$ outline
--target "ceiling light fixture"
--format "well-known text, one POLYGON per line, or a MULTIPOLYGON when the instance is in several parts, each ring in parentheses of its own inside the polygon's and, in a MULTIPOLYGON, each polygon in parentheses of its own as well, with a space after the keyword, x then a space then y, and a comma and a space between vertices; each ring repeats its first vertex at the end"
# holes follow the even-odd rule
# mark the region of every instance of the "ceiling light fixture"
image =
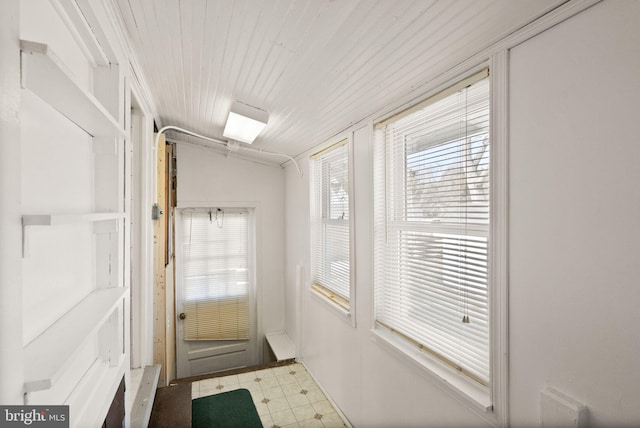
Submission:
POLYGON ((224 137, 251 144, 265 127, 268 121, 268 112, 236 101, 232 105, 223 133, 224 137))

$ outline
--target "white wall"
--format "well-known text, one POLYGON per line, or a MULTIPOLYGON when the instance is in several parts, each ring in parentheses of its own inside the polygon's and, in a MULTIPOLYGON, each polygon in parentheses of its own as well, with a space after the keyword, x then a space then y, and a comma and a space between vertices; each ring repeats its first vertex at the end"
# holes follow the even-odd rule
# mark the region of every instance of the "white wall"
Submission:
POLYGON ((244 203, 256 203, 258 248, 257 253, 258 275, 258 321, 262 323, 262 330, 266 333, 284 330, 284 172, 280 167, 260 164, 236 158, 223 156, 208 149, 179 143, 177 151, 177 201, 179 206, 188 206, 194 203, 199 206, 203 203, 223 203, 227 204, 237 202, 239 207, 244 203))
MULTIPOLYGON (((609 426, 640 421, 640 412, 634 405, 640 401, 640 336, 639 309, 640 197, 638 192, 640 147, 635 131, 640 103, 640 67, 638 55, 640 3, 620 1, 598 5, 514 48, 510 65, 511 116, 510 217, 510 410, 513 426, 537 426, 540 420, 539 394, 546 385, 554 387, 589 406, 592 425, 609 426)), ((483 426, 486 421, 449 395, 414 365, 371 337, 372 302, 371 198, 371 124, 354 128, 356 229, 356 327, 308 292, 309 260, 309 189, 308 174, 301 180, 291 164, 286 171, 286 326, 310 371, 354 426, 483 426), (306 275, 303 288, 297 289, 296 270, 301 264, 306 275)), ((307 158, 300 158, 304 171, 309 171, 307 158)))
POLYGON ((20 139, 20 57, 16 54, 19 50, 19 23, 20 7, 17 0, 0 1, 0 81, 1 95, 3 100, 0 104, 0 145, 3 154, 0 158, 0 237, 0 314, 0 342, 2 346, 0 353, 0 402, 8 405, 23 404, 22 390, 24 381, 24 367, 22 359, 22 323, 15 321, 22 318, 22 261, 21 189, 15 185, 16 180, 21 174, 21 145, 14 143, 20 139))
POLYGON ((590 406, 590 426, 637 425, 640 421, 640 288, 637 283, 640 275, 640 147, 637 128, 640 117, 640 3, 632 1, 612 1, 600 4, 513 49, 511 53, 510 142, 511 188, 510 279, 511 407, 514 426, 536 423, 539 417, 539 392, 548 384, 590 406))

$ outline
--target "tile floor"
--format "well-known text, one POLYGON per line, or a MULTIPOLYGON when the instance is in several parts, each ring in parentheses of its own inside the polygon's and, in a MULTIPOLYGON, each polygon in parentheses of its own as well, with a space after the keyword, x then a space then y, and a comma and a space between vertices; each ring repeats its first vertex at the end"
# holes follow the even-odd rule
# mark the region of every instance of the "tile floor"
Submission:
POLYGON ((242 388, 249 390, 264 427, 269 428, 292 428, 296 427, 343 428, 345 424, 301 363, 294 364, 227 376, 201 380, 192 383, 192 399, 242 388))

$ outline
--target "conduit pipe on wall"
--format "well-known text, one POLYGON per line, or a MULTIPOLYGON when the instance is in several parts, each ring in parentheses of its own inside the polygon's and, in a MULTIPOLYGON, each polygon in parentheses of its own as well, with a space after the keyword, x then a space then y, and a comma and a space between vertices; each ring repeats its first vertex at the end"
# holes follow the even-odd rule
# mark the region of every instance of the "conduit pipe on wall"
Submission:
MULTIPOLYGON (((154 170, 157 174, 158 162, 158 148, 160 135, 167 131, 172 130, 199 138, 225 147, 231 151, 237 151, 242 150, 262 154, 287 158, 289 160, 294 164, 300 176, 302 177, 302 171, 295 159, 291 156, 283 153, 273 152, 241 146, 239 143, 227 141, 205 136, 176 126, 169 125, 161 128, 157 133, 154 139, 154 149, 155 153, 154 166, 155 164, 154 170)), ((152 217, 154 220, 159 218, 159 214, 161 214, 158 204, 158 182, 157 177, 154 181, 154 191, 153 193, 155 202, 152 209, 152 217)))

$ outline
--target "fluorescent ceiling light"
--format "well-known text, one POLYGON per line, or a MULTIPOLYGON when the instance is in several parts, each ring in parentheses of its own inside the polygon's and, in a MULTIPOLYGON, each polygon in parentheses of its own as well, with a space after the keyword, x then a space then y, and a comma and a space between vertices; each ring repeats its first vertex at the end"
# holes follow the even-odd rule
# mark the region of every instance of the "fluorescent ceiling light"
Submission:
POLYGON ((232 105, 223 133, 224 137, 251 144, 265 127, 268 121, 268 112, 236 101, 232 105))

